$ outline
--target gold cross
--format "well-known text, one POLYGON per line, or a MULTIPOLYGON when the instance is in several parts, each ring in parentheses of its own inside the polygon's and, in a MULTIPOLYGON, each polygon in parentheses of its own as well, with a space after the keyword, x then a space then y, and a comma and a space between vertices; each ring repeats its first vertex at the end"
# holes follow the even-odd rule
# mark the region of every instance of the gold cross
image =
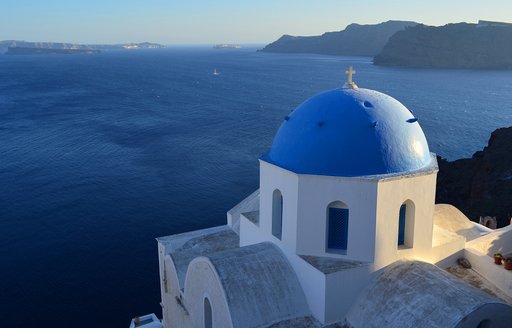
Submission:
POLYGON ((356 73, 356 71, 352 69, 354 68, 351 65, 348 70, 344 73, 348 75, 347 79, 347 83, 351 85, 354 83, 352 79, 354 74, 356 73))
POLYGON ((358 87, 353 81, 353 76, 356 72, 351 65, 350 67, 349 65, 349 69, 344 73, 347 74, 347 83, 346 81, 342 88, 347 89, 357 89, 358 87))

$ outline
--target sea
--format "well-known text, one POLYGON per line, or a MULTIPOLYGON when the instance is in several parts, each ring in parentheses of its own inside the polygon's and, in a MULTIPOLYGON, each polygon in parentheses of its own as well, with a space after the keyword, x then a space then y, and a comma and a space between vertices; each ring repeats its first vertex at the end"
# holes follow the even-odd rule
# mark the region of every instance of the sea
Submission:
POLYGON ((161 316, 156 237, 225 224, 227 211, 258 187, 258 157, 268 149, 284 117, 303 101, 321 91, 340 87, 346 79, 345 71, 350 64, 357 70, 354 79, 359 86, 384 92, 398 99, 414 113, 427 136, 430 150, 450 160, 468 157, 485 146, 493 129, 512 125, 512 71, 405 69, 374 66, 371 58, 326 56, 303 54, 274 54, 257 52, 257 47, 225 49, 197 46, 147 50, 103 52, 97 55, 68 55, 0 56, 0 323, 6 327, 128 327, 131 317, 153 312, 161 316))

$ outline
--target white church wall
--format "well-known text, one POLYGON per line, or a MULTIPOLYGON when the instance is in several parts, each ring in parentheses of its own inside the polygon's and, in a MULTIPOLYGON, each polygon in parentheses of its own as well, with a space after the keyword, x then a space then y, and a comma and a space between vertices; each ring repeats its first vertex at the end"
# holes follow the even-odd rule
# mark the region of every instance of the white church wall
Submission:
POLYGON ((299 175, 299 191, 297 224, 298 228, 297 235, 297 253, 305 255, 336 257, 371 262, 373 259, 375 246, 374 246, 376 199, 376 181, 368 179, 304 175, 299 175), (337 201, 344 203, 349 211, 348 235, 346 252, 327 251, 327 229, 328 215, 327 211, 329 204, 337 201))
POLYGON ((420 258, 425 256, 432 250, 433 224, 433 219, 435 199, 436 172, 419 175, 399 177, 381 180, 378 185, 377 204, 376 232, 375 239, 375 264, 377 269, 387 265, 399 259, 406 258, 420 258), (398 246, 398 236, 399 214, 401 205, 407 201, 414 203, 414 213, 407 214, 407 220, 411 220, 410 214, 413 214, 413 218, 414 222, 413 227, 414 234, 412 238, 412 247, 409 245, 398 246))
POLYGON ((296 222, 297 212, 297 201, 298 177, 296 174, 260 160, 260 227, 263 232, 272 238, 270 240, 277 244, 282 243, 295 248, 297 232, 296 222), (272 208, 273 192, 277 189, 281 192, 283 200, 282 223, 282 238, 280 239, 272 235, 272 208))
POLYGON ((271 237, 265 235, 261 230, 260 226, 256 225, 245 217, 246 216, 240 215, 240 247, 246 246, 259 243, 265 241, 272 241, 271 237))
POLYGON ((325 319, 324 324, 330 324, 344 320, 350 309, 362 290, 372 278, 372 266, 370 265, 340 271, 326 275, 326 280, 325 287, 326 291, 325 310, 325 319))
POLYGON ((326 278, 324 274, 313 267, 311 265, 295 254, 294 250, 283 250, 291 265, 295 271, 302 288, 306 297, 311 314, 320 322, 324 323, 326 318, 325 307, 326 309, 326 278))
POLYGON ((181 293, 177 273, 175 267, 170 256, 166 255, 163 262, 164 266, 164 269, 162 273, 161 283, 162 303, 162 310, 164 327, 172 327, 185 325, 188 319, 186 314, 176 301, 176 297, 180 297, 181 293))
POLYGON ((174 326, 181 321, 182 312, 178 309, 175 301, 175 297, 180 294, 178 277, 174 265, 170 256, 166 254, 166 249, 165 245, 159 242, 158 245, 159 267, 160 281, 161 303, 162 307, 162 315, 164 327, 169 327, 174 326))
POLYGON ((429 251, 425 254, 421 254, 421 253, 416 256, 416 259, 433 264, 435 264, 441 267, 445 268, 456 263, 457 257, 454 257, 455 254, 461 254, 461 252, 464 248, 465 242, 464 240, 454 240, 454 241, 441 245, 434 247, 429 251))
POLYGON ((177 302, 177 297, 181 297, 182 293, 175 266, 170 255, 173 251, 180 248, 187 242, 192 239, 203 235, 222 231, 228 229, 225 225, 206 229, 192 231, 171 236, 157 238, 158 244, 158 255, 159 263, 160 283, 161 299, 163 319, 165 327, 187 327, 189 319, 182 308, 177 302))
POLYGON ((165 262, 164 264, 165 258, 165 247, 162 243, 158 242, 158 252, 159 270, 160 284, 160 288, 162 304, 164 299, 165 294, 164 287, 165 276, 166 272, 164 268, 165 268, 165 262))
MULTIPOLYGON (((442 258, 440 258, 438 262, 431 261, 431 262, 440 268, 445 269, 457 264, 457 260, 465 256, 464 253, 464 249, 460 249, 462 250, 457 251, 446 257, 442 258)), ((428 262, 430 261, 426 261, 424 262, 428 262)))
POLYGON ((434 223, 433 228, 432 248, 427 250, 426 252, 418 255, 417 258, 422 261, 434 264, 440 267, 445 268, 455 264, 457 258, 461 257, 466 243, 466 238, 462 235, 447 230, 434 223))
POLYGON ((184 292, 183 303, 188 312, 183 325, 176 325, 176 327, 204 327, 204 301, 207 297, 211 305, 213 327, 233 327, 230 314, 229 307, 225 298, 225 294, 222 286, 214 268, 209 259, 205 257, 197 257, 190 263, 187 271, 184 292))
POLYGON ((469 247, 489 256, 492 256, 496 253, 500 253, 505 256, 512 254, 512 225, 510 225, 505 227, 495 230, 471 241, 467 243, 468 247, 469 247))
POLYGON ((227 217, 227 225, 231 227, 237 234, 239 231, 240 217, 241 213, 254 211, 259 210, 259 189, 248 196, 226 213, 227 217))

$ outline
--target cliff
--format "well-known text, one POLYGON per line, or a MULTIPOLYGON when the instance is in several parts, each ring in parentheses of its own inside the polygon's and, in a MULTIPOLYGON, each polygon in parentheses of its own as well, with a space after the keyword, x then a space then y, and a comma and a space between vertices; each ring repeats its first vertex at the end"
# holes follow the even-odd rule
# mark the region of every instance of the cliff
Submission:
POLYGON ((448 203, 457 207, 471 219, 477 222, 480 216, 496 216, 498 221, 498 227, 508 225, 512 212, 512 127, 495 130, 491 135, 488 145, 481 151, 476 152, 471 158, 449 162, 438 156, 439 170, 437 184, 436 203, 448 203))
POLYGON ((507 26, 459 23, 460 24, 450 24, 440 27, 420 25, 408 28, 393 35, 383 49, 374 59, 374 63, 378 65, 425 68, 489 69, 512 69, 512 26, 507 26))
POLYGON ((334 32, 329 32, 319 36, 309 36, 311 37, 285 35, 276 41, 264 47, 261 51, 266 52, 289 53, 309 53, 333 55, 362 56, 373 56, 380 52, 391 36, 397 32, 409 26, 414 26, 418 23, 405 21, 390 21, 374 25, 368 25, 350 24, 345 30, 334 32))

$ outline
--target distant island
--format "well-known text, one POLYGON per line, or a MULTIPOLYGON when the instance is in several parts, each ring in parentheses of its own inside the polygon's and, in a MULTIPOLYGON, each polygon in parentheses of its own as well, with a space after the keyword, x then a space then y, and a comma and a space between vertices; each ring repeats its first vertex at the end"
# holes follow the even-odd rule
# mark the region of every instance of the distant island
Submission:
POLYGON ((166 48, 166 46, 156 43, 147 42, 144 42, 140 43, 136 43, 114 44, 108 44, 104 45, 98 44, 88 45, 89 48, 100 50, 118 50, 129 49, 127 50, 134 49, 157 49, 166 48))
POLYGON ((0 41, 0 54, 5 53, 10 55, 29 54, 93 54, 101 52, 99 51, 134 49, 148 49, 165 48, 165 46, 160 44, 147 42, 137 43, 113 44, 96 44, 90 45, 66 43, 42 42, 34 42, 11 40, 0 41))
POLYGON ((62 49, 44 48, 22 47, 9 47, 5 55, 21 55, 44 54, 95 54, 100 53, 100 50, 88 49, 62 49))
POLYGON ((240 45, 234 44, 217 44, 212 48, 219 49, 240 49, 241 47, 240 45))
POLYGON ((459 23, 436 27, 421 25, 408 28, 393 35, 380 53, 374 59, 374 63, 378 65, 423 68, 489 69, 512 69, 512 24, 485 21, 481 21, 477 24, 459 23))
POLYGON ((408 27, 416 26, 419 23, 408 21, 389 21, 378 24, 370 25, 349 24, 345 30, 334 32, 329 32, 319 36, 295 36, 285 35, 276 41, 264 47, 261 51, 265 52, 284 53, 307 53, 348 56, 368 56, 372 57, 376 55, 381 51, 388 41, 396 32, 401 31, 408 27))

